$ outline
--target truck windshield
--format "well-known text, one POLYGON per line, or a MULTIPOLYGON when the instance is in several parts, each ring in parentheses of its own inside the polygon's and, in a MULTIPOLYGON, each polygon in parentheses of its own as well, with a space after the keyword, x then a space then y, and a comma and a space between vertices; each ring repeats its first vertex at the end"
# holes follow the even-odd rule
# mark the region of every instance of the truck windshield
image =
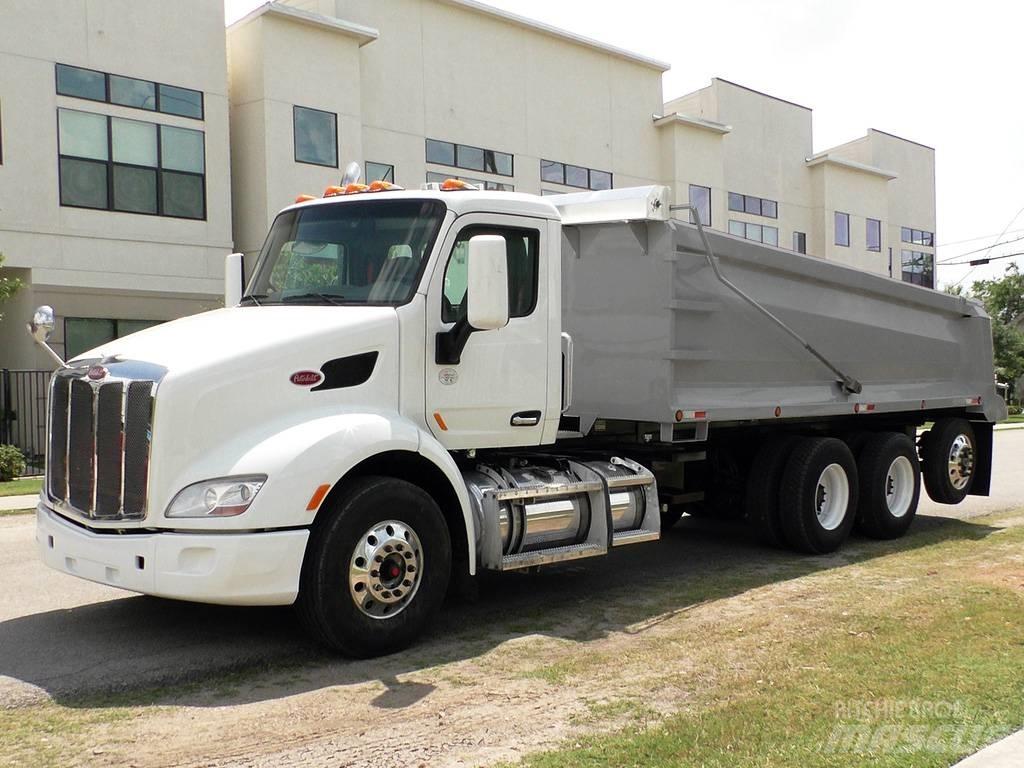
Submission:
POLYGON ((271 228, 243 303, 270 304, 337 304, 400 305, 411 299, 446 212, 444 204, 435 200, 377 200, 300 207, 280 214, 271 228))

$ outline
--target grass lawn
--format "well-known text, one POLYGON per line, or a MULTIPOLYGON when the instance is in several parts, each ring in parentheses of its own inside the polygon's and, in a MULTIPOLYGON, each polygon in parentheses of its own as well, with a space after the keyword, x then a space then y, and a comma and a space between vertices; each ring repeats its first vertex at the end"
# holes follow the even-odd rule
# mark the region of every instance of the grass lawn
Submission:
POLYGON ((1011 415, 1002 423, 1024 423, 1024 415, 1020 414, 1015 415, 1011 415))
MULTIPOLYGON (((1024 726, 1024 520, 1017 511, 1014 528, 993 527, 976 540, 950 540, 801 579, 810 582, 781 609, 770 600, 759 617, 722 629, 705 658, 715 669, 716 682, 682 710, 647 727, 639 718, 624 730, 576 739, 564 748, 531 756, 525 763, 532 768, 571 766, 869 766, 944 767, 1024 726)), ((992 524, 994 517, 970 521, 992 524)))
POLYGON ((42 477, 30 477, 4 482, 0 482, 0 497, 37 494, 41 491, 42 477))

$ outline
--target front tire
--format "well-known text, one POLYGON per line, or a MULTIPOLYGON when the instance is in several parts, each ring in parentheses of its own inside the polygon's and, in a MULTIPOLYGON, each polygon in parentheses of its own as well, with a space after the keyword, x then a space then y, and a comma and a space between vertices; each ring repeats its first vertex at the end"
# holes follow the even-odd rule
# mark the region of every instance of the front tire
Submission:
POLYGON ((442 513, 432 498, 422 489, 406 481, 385 477, 364 477, 351 482, 330 510, 320 511, 330 516, 312 532, 303 565, 297 607, 300 619, 309 633, 319 642, 346 655, 363 658, 385 655, 406 648, 421 635, 443 602, 451 572, 451 546, 449 532, 442 513))
POLYGON ((864 444, 858 460, 858 469, 860 489, 857 528, 866 535, 878 539, 895 539, 905 534, 915 517, 920 495, 920 468, 914 442, 904 434, 890 432, 872 435, 864 444))
POLYGON ((848 446, 840 440, 833 438, 805 438, 797 444, 787 462, 779 493, 780 517, 786 540, 795 549, 812 554, 822 554, 832 552, 839 548, 848 536, 855 522, 858 497, 858 485, 856 464, 848 446))

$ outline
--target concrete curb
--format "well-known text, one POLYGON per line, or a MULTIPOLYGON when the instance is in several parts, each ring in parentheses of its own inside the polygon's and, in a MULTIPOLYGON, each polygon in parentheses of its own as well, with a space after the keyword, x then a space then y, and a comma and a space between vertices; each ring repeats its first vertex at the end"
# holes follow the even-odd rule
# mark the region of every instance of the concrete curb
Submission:
POLYGON ((1024 729, 986 748, 954 765, 953 768, 1020 768, 1024 763, 1024 729))
POLYGON ((17 496, 0 497, 0 511, 5 511, 29 509, 34 509, 38 502, 39 498, 38 494, 17 496))

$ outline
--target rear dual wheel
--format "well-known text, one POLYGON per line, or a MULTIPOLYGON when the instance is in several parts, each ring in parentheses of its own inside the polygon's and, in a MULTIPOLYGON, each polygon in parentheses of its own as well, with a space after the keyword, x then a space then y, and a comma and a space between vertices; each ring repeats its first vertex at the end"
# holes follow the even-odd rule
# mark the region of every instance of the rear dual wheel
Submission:
POLYGON ((803 438, 793 448, 782 475, 778 499, 781 528, 786 541, 794 549, 812 554, 822 554, 832 552, 839 548, 848 536, 855 522, 859 489, 856 463, 848 446, 840 440, 833 438, 803 438))
POLYGON ((857 517, 857 527, 864 535, 880 539, 891 539, 901 537, 911 525, 916 514, 921 489, 921 473, 914 442, 904 434, 892 432, 871 434, 863 443, 858 459, 860 483, 860 504, 857 517))

